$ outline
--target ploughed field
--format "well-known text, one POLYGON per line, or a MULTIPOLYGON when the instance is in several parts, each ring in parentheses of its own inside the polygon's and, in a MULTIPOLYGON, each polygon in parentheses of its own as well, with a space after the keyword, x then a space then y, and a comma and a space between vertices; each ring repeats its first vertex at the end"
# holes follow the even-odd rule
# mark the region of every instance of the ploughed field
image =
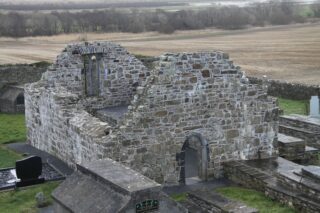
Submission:
POLYGON ((72 42, 77 42, 84 39, 91 40, 109 40, 119 43, 128 49, 131 53, 152 56, 158 56, 165 52, 184 52, 212 50, 221 50, 230 54, 230 58, 245 71, 249 75, 259 76, 266 75, 270 78, 312 84, 319 84, 320 80, 320 23, 315 23, 311 24, 299 24, 283 26, 276 26, 260 28, 254 28, 232 31, 212 29, 188 31, 179 31, 169 35, 161 34, 155 32, 139 33, 140 34, 126 33, 80 34, 61 35, 48 37, 29 37, 16 39, 12 38, 0 38, 0 64, 15 63, 31 63, 39 61, 53 61, 66 44, 72 42))

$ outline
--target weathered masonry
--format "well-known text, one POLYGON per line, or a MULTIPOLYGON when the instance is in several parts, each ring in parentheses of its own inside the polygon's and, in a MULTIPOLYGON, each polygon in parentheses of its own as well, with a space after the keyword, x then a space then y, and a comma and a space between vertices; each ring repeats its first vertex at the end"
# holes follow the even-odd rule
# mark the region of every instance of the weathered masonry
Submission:
POLYGON ((136 58, 119 45, 107 42, 94 42, 68 45, 58 57, 55 63, 49 68, 40 81, 26 86, 25 93, 26 114, 28 131, 28 140, 32 145, 55 155, 71 165, 98 159, 109 158, 122 163, 160 183, 171 184, 184 183, 189 174, 204 180, 222 175, 222 161, 268 158, 277 154, 278 109, 276 105, 276 100, 266 96, 266 86, 249 84, 243 72, 228 59, 228 55, 221 52, 183 53, 162 55, 154 70, 149 70, 136 58), (192 166, 187 162, 193 162, 192 166))
POLYGON ((30 65, 1 65, 0 68, 0 112, 11 113, 24 113, 24 84, 38 81, 41 79, 41 75, 46 71, 46 64, 40 63, 36 64, 30 65))

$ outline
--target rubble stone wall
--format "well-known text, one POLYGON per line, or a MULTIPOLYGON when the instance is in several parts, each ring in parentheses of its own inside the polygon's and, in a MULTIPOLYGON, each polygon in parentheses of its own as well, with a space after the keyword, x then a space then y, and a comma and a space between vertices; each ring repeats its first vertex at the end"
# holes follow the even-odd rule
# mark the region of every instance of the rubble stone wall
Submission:
MULTIPOLYGON (((310 100, 311 96, 320 95, 320 85, 309 85, 296 83, 292 83, 278 80, 267 79, 268 91, 268 95, 296 100, 310 100)), ((250 82, 253 84, 262 84, 264 81, 264 79, 253 77, 249 77, 250 82)))
POLYGON ((206 142, 208 159, 207 170, 207 178, 221 176, 222 162, 270 157, 278 153, 275 144, 278 126, 278 110, 275 99, 266 96, 266 87, 249 84, 247 79, 238 67, 234 66, 226 54, 220 52, 168 54, 163 56, 155 70, 149 71, 136 59, 119 46, 111 43, 70 45, 58 58, 57 62, 47 71, 42 80, 26 87, 26 112, 28 132, 28 139, 32 145, 56 155, 70 164, 107 157, 123 163, 160 183, 175 184, 180 180, 184 166, 182 148, 187 138, 195 134, 201 135, 206 142), (82 56, 88 52, 103 54, 103 70, 111 69, 98 83, 103 85, 100 96, 86 97, 83 85, 83 68, 82 56), (99 109, 109 106, 117 106, 129 103, 128 111, 122 120, 114 127, 89 114, 90 110, 99 109))
POLYGON ((1 66, 0 69, 0 82, 3 82, 11 84, 22 84, 34 82, 40 80, 42 73, 46 72, 46 67, 37 67, 29 65, 10 65, 6 66, 1 66))

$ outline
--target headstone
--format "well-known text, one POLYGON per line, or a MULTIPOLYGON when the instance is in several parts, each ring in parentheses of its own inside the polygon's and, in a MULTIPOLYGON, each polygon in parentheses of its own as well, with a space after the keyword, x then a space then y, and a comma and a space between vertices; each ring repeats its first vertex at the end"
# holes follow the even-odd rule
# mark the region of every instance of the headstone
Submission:
POLYGON ((16 172, 17 178, 21 180, 15 183, 17 187, 27 186, 44 182, 44 178, 39 178, 39 177, 42 173, 42 161, 40 157, 36 156, 32 156, 22 160, 16 161, 16 172))
POLYGON ((320 118, 320 113, 319 104, 320 106, 319 101, 319 97, 317 96, 312 96, 310 102, 310 115, 311 117, 315 117, 320 118))

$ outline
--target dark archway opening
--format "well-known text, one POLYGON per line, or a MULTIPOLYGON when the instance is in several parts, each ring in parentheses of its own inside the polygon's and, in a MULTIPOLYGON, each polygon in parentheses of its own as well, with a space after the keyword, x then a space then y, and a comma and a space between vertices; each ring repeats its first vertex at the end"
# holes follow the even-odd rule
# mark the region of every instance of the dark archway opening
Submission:
POLYGON ((18 95, 16 99, 16 105, 24 105, 24 96, 22 93, 18 95))
POLYGON ((209 158, 209 151, 207 142, 199 133, 194 133, 186 139, 185 143, 184 143, 180 154, 178 154, 178 161, 181 168, 180 173, 180 181, 179 179, 180 184, 185 184, 190 185, 198 182, 207 180, 207 173, 209 158))
POLYGON ((98 53, 94 53, 96 54, 85 54, 81 56, 83 56, 84 68, 83 72, 84 78, 84 86, 85 94, 88 96, 96 96, 100 95, 101 90, 100 85, 101 81, 100 81, 104 71, 104 67, 103 58, 102 54, 98 53))

